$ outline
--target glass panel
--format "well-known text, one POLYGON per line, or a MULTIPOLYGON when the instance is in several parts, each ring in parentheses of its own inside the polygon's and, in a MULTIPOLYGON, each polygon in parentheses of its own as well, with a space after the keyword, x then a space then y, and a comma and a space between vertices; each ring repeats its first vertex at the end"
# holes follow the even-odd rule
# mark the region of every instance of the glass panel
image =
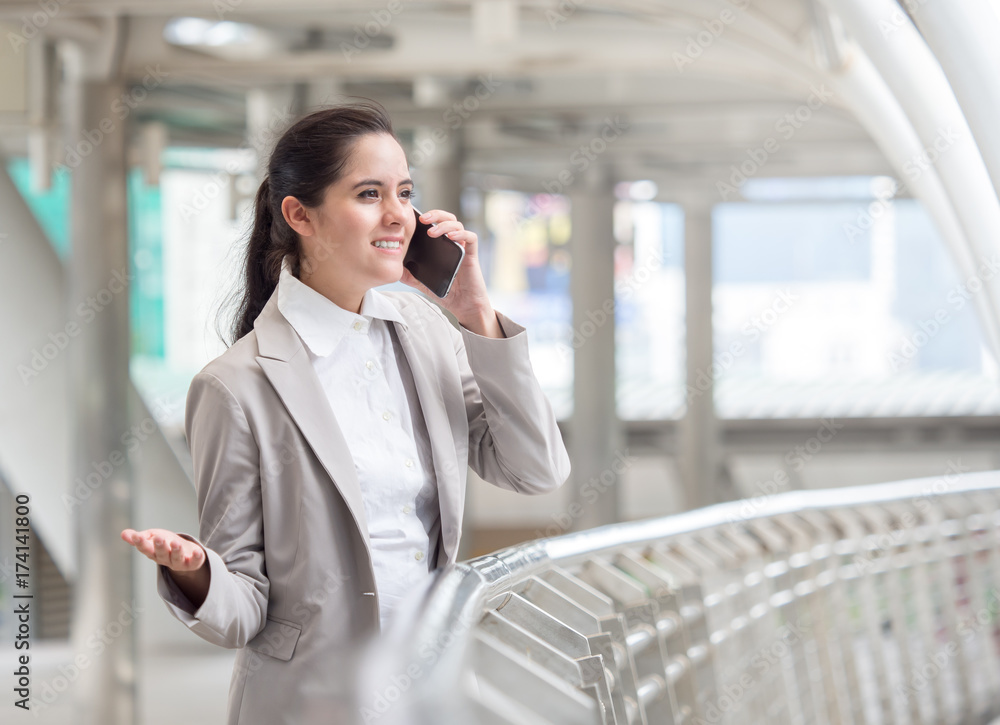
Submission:
POLYGON ((8 173, 44 231, 57 254, 64 260, 68 257, 70 249, 69 226, 70 173, 64 166, 53 171, 50 188, 44 191, 32 191, 30 179, 31 174, 29 161, 25 158, 10 159, 8 166, 8 173))
POLYGON ((679 417, 684 402, 685 342, 685 292, 683 258, 684 227, 683 210, 678 205, 649 202, 620 201, 616 204, 615 215, 616 244, 615 253, 616 391, 618 416, 626 420, 670 419, 679 417))
POLYGON ((533 369, 559 420, 567 418, 572 412, 573 357, 572 339, 572 311, 569 290, 570 253, 568 244, 570 236, 570 204, 567 197, 541 194, 535 195, 503 190, 485 192, 483 214, 486 231, 480 234, 483 272, 494 308, 526 327, 533 369))
POLYGON ((960 415, 995 414, 1000 408, 995 366, 984 345, 970 297, 971 280, 960 281, 947 250, 922 206, 915 200, 877 201, 721 204, 715 209, 714 332, 718 368, 716 403, 721 418, 845 416, 960 415))
MULTIPOLYGON (((133 264, 152 281, 160 268, 158 296, 153 289, 140 293, 150 297, 149 304, 158 303, 161 311, 160 354, 153 345, 143 354, 132 356, 131 375, 161 424, 182 425, 186 392, 194 375, 208 362, 227 349, 216 333, 217 312, 238 277, 237 265, 249 224, 249 199, 257 187, 246 173, 253 158, 227 149, 170 149, 165 153, 159 188, 133 211, 133 264), (155 218, 162 238, 156 240, 152 229, 155 218)), ((130 179, 133 192, 141 181, 130 179)), ((139 331, 133 330, 134 341, 139 331)))

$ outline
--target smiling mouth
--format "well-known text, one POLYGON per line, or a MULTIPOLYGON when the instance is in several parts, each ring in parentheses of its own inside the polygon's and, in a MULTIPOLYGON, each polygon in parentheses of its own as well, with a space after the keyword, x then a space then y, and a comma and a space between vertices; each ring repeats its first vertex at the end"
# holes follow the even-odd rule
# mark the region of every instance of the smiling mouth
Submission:
POLYGON ((402 243, 399 241, 389 241, 381 240, 370 243, 374 246, 378 248, 392 250, 399 249, 402 243))

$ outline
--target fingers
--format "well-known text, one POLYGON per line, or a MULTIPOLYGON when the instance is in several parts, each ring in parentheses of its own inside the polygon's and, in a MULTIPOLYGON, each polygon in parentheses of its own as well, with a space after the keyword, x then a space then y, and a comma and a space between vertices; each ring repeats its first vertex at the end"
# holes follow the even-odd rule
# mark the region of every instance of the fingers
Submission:
POLYGON ((428 230, 428 236, 437 237, 446 235, 450 238, 455 238, 456 235, 460 235, 466 231, 461 222, 455 221, 447 221, 436 224, 428 230))
POLYGON ((154 554, 154 560, 159 564, 169 565, 169 553, 166 540, 161 536, 153 536, 154 554))
POLYGON ((137 550, 146 555, 151 556, 154 550, 151 540, 152 534, 151 530, 140 532, 133 529, 124 529, 121 534, 121 538, 127 543, 134 546, 137 550))
POLYGON ((432 210, 420 215, 420 221, 435 225, 428 230, 428 235, 432 237, 444 236, 464 246, 471 245, 470 249, 474 253, 478 239, 476 234, 466 229, 454 214, 441 210, 432 210))
POLYGON ((204 552, 199 544, 187 540, 170 531, 159 529, 150 529, 140 532, 126 528, 121 535, 123 539, 152 561, 178 571, 192 570, 200 567, 206 561, 204 552))
POLYGON ((200 564, 201 547, 195 545, 188 547, 182 546, 180 541, 176 540, 170 543, 169 550, 169 563, 167 564, 171 569, 178 570, 189 570, 197 568, 200 564))
POLYGON ((420 221, 429 224, 439 224, 443 222, 454 221, 457 219, 456 215, 446 211, 438 209, 434 209, 426 212, 419 216, 420 221))

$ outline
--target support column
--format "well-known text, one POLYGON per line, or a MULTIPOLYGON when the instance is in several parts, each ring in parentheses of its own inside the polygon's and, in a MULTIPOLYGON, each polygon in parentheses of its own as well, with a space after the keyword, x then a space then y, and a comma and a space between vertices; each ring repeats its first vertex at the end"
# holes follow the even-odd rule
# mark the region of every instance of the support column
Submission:
POLYGON ((960 2, 941 0, 926 0, 913 6, 912 16, 922 35, 940 63, 961 106, 991 176, 995 191, 1000 192, 1000 135, 996 130, 996 120, 1000 115, 1000 90, 995 83, 982 83, 983 76, 992 77, 1000 66, 1000 46, 995 42, 1000 29, 1000 15, 988 0, 964 0, 960 2))
MULTIPOLYGON (((996 253, 1000 230, 1000 203, 982 155, 947 77, 921 33, 895 0, 826 0, 868 55, 910 121, 923 147, 922 154, 931 158, 968 243, 972 263, 978 272, 996 253)), ((1000 355, 1000 286, 995 280, 984 282, 984 293, 976 296, 978 308, 984 313, 983 328, 995 355, 1000 355)), ((907 180, 910 175, 901 174, 900 179, 907 180)), ((886 133, 897 133, 895 127, 886 133)))
MULTIPOLYGON (((414 206, 422 212, 439 209, 451 212, 468 228, 474 227, 464 216, 461 207, 462 183, 462 138, 459 131, 455 131, 449 136, 442 138, 440 128, 417 127, 414 131, 415 148, 424 148, 427 153, 412 153, 408 155, 416 195, 414 206)), ((472 556, 473 537, 467 535, 461 539, 458 555, 459 561, 472 556)), ((466 494, 463 521, 474 521, 473 508, 474 492, 466 494)), ((457 326, 457 321, 450 312, 441 308, 443 313, 457 326)))
POLYGON ((80 725, 131 725, 135 720, 135 604, 132 573, 133 549, 120 540, 120 531, 132 525, 132 473, 123 437, 130 431, 127 401, 129 382, 129 266, 126 213, 126 131, 121 121, 112 120, 115 100, 126 90, 124 84, 112 74, 112 81, 83 76, 80 63, 68 69, 67 95, 72 144, 90 152, 79 154, 79 162, 72 170, 71 193, 72 252, 68 269, 69 305, 66 318, 78 322, 79 333, 69 346, 75 442, 72 471, 74 480, 95 481, 88 497, 75 500, 79 565, 72 624, 73 653, 88 655, 91 665, 82 669, 73 689, 80 725), (106 648, 99 657, 93 656, 93 633, 102 631, 106 648), (82 316, 77 310, 81 302, 90 312, 82 316))
POLYGON ((461 208, 463 139, 461 129, 447 132, 442 127, 416 127, 414 134, 414 151, 410 160, 413 165, 413 176, 417 193, 415 205, 423 212, 433 209, 442 209, 453 213, 462 218, 461 208))
MULTIPOLYGON (((462 126, 453 127, 439 123, 414 127, 412 148, 408 151, 408 161, 412 170, 416 194, 415 204, 422 212, 440 208, 454 213, 461 219, 462 170, 464 151, 464 134, 462 126)), ((439 77, 422 75, 415 78, 413 86, 413 102, 419 108, 430 110, 441 120, 444 116, 437 116, 437 109, 446 109, 453 101, 451 82, 439 77)))
POLYGON ((570 482, 569 525, 572 530, 583 530, 620 521, 619 476, 627 466, 628 457, 616 408, 614 289, 614 236, 613 223, 614 195, 610 175, 606 169, 592 166, 588 174, 579 179, 571 190, 571 282, 573 335, 574 399, 568 444, 572 467, 570 482))
POLYGON ((719 436, 714 404, 712 301, 713 272, 712 267, 712 205, 710 200, 700 198, 684 201, 685 235, 686 363, 686 414, 681 422, 678 460, 688 508, 698 508, 718 501, 719 436))
POLYGON ((257 176, 261 181, 267 173, 267 165, 274 146, 281 135, 302 113, 305 99, 303 91, 292 85, 272 85, 248 89, 246 96, 246 108, 247 144, 255 151, 257 158, 257 176))

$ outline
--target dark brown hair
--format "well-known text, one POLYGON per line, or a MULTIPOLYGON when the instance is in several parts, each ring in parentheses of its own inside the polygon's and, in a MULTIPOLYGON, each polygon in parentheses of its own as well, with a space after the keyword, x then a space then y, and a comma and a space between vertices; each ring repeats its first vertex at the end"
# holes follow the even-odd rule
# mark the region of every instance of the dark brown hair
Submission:
POLYGON ((286 222, 281 212, 281 202, 287 196, 294 196, 303 206, 314 208, 321 205, 327 188, 341 178, 358 138, 380 132, 396 138, 387 111, 377 102, 367 100, 314 111, 300 119, 283 133, 270 155, 266 175, 256 194, 253 221, 245 252, 243 282, 236 295, 240 301, 231 327, 229 345, 253 330, 253 324, 276 287, 285 254, 294 255, 293 274, 299 276, 301 265, 301 248, 299 236, 286 222))

